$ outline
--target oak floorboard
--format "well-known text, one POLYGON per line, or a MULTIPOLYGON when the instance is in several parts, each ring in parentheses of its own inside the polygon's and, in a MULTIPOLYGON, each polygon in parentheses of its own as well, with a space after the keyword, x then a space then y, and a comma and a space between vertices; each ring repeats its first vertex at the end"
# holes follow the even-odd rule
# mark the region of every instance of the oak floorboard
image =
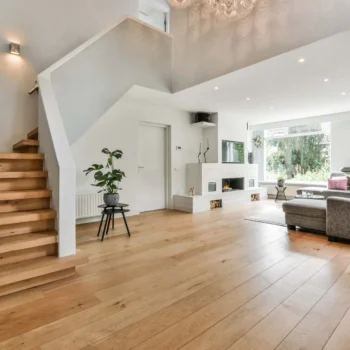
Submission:
POLYGON ((167 308, 162 309, 158 312, 153 314, 146 318, 139 321, 112 335, 100 343, 90 346, 89 349, 95 349, 100 348, 111 349, 117 346, 124 349, 130 349, 155 335, 196 311, 233 290, 256 276, 263 271, 278 263, 279 261, 284 260, 287 253, 283 254, 284 253, 273 253, 241 269, 213 284, 188 297, 183 299, 167 308))
POLYGON ((283 227, 247 221, 243 218, 280 206, 271 200, 239 205, 235 204, 205 213, 190 214, 173 211, 160 211, 127 218, 133 236, 128 239, 122 219, 115 219, 115 229, 103 243, 96 236, 98 223, 77 226, 79 249, 90 258, 87 264, 77 268, 76 276, 35 288, 31 291, 17 293, 10 297, 0 298, 0 349, 12 350, 99 349, 107 350, 150 349, 218 350, 222 349, 297 350, 345 349, 350 305, 350 245, 328 242, 327 237, 298 231, 289 231, 283 227))
POLYGON ((246 350, 259 348, 261 350, 274 350, 288 334, 306 315, 325 294, 340 276, 348 265, 350 261, 349 258, 334 258, 308 281, 287 299, 275 309, 233 345, 228 350, 246 350), (333 274, 328 273, 330 268, 333 274))
MULTIPOLYGON (((120 318, 120 315, 112 315, 112 316, 102 321, 97 322, 88 327, 85 327, 85 329, 81 329, 56 341, 47 344, 47 349, 57 349, 72 346, 73 343, 76 348, 82 348, 86 346, 89 342, 97 341, 101 337, 105 336, 109 332, 116 331, 124 326, 124 327, 128 325, 127 323, 113 322, 113 319, 120 318), (115 324, 115 328, 111 327, 110 324, 115 324), (108 328, 108 331, 105 329, 108 328)), ((296 263, 300 260, 307 259, 307 257, 302 256, 298 254, 295 254, 296 256, 294 260, 292 259, 293 262, 296 263)), ((286 263, 286 269, 291 268, 292 262, 286 263)), ((145 317, 145 313, 142 309, 141 317, 145 317)), ((279 277, 280 274, 280 269, 277 269, 276 272, 279 277)), ((112 295, 118 294, 116 289, 112 295)), ((230 296, 227 296, 228 299, 231 299, 230 296)), ((135 315, 133 312, 133 318, 135 315)), ((261 283, 265 283, 264 281, 261 283)))
POLYGON ((277 269, 272 268, 264 272, 255 279, 253 279, 253 285, 243 286, 207 306, 147 341, 134 349, 170 349, 174 350, 180 348, 207 330, 219 324, 219 331, 214 330, 221 343, 227 337, 223 337, 224 329, 229 330, 230 337, 235 333, 233 329, 234 325, 238 328, 236 332, 241 332, 241 327, 246 327, 256 320, 260 320, 264 315, 281 302, 292 293, 303 283, 320 268, 320 264, 319 259, 302 255, 296 254, 289 257, 282 262, 283 270, 276 264, 277 269), (262 286, 258 285, 260 281, 263 282, 262 286), (222 318, 224 320, 221 325, 222 318))
POLYGON ((335 350, 333 349, 342 350, 349 350, 350 338, 349 328, 350 324, 350 313, 349 308, 341 321, 339 325, 335 331, 332 335, 323 349, 326 350, 335 350))
MULTIPOLYGON (((317 275, 322 268, 329 260, 333 258, 337 251, 327 245, 323 249, 319 250, 317 255, 322 254, 323 259, 314 256, 305 261, 296 269, 289 274, 284 276, 269 288, 238 310, 222 320, 206 331, 201 333, 197 338, 185 345, 182 349, 227 349, 247 333, 252 328, 272 312, 276 308, 295 293, 316 274, 317 275)), ((263 275, 272 282, 270 274, 266 271, 263 275)), ((327 275, 328 267, 325 268, 327 275)), ((304 303, 300 303, 300 308, 303 304, 304 303)), ((257 348, 260 349, 260 343, 257 348)), ((247 347, 247 350, 251 348, 247 347)))
POLYGON ((322 350, 329 339, 350 307, 350 272, 349 267, 345 272, 321 299, 293 330, 283 340, 276 349, 279 350, 297 350, 301 349, 316 350, 322 350))

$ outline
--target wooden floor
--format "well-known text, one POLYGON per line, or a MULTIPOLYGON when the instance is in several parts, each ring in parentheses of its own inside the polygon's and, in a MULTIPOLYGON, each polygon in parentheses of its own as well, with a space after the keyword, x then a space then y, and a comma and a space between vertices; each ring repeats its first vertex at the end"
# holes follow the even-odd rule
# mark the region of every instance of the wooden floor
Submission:
MULTIPOLYGON (((0 349, 41 349, 48 350, 75 349, 202 350, 206 349, 221 350, 263 350, 322 349, 331 350, 350 349, 350 245, 328 242, 326 237, 298 232, 288 232, 286 228, 243 220, 245 216, 253 215, 276 204, 266 201, 231 207, 194 215, 169 211, 150 213, 128 219, 133 236, 129 239, 126 235, 112 236, 101 243, 95 239, 96 225, 79 227, 79 237, 87 242, 78 247, 89 255, 89 263, 78 268, 78 275, 49 285, 0 299, 0 349)), ((122 222, 117 220, 116 232, 126 232, 122 222)))

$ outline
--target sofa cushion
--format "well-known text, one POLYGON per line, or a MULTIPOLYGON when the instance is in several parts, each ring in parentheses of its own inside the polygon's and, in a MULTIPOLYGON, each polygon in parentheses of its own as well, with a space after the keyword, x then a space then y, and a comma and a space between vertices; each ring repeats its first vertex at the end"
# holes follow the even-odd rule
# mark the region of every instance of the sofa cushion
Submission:
POLYGON ((343 190, 343 191, 347 190, 348 183, 348 179, 345 177, 338 177, 340 178, 336 178, 328 179, 328 189, 333 190, 343 190))
POLYGON ((286 214, 306 216, 318 218, 326 218, 326 200, 300 199, 294 199, 284 203, 283 206, 283 210, 286 214))

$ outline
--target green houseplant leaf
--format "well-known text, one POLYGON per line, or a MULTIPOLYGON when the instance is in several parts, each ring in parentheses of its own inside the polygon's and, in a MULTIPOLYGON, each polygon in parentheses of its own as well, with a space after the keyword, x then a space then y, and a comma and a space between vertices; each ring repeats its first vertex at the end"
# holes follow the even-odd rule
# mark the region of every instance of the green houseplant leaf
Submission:
POLYGON ((91 185, 93 186, 102 188, 98 193, 104 192, 108 194, 116 194, 120 189, 119 185, 122 179, 126 177, 125 173, 119 169, 115 169, 113 160, 122 158, 123 154, 122 150, 118 150, 110 151, 107 147, 102 150, 103 154, 107 155, 107 161, 105 166, 101 164, 94 164, 83 172, 87 175, 93 172, 95 183, 91 185))

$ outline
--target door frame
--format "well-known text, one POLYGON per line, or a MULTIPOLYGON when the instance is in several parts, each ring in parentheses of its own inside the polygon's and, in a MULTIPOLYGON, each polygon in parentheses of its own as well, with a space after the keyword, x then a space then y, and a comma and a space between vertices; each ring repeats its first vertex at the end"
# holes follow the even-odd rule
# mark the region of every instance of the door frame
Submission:
POLYGON ((165 131, 165 151, 164 149, 165 158, 164 162, 165 166, 165 190, 164 188, 165 196, 165 209, 171 209, 171 193, 172 187, 171 164, 171 126, 169 125, 157 123, 143 121, 139 121, 138 127, 143 126, 141 125, 147 126, 163 128, 165 131))

